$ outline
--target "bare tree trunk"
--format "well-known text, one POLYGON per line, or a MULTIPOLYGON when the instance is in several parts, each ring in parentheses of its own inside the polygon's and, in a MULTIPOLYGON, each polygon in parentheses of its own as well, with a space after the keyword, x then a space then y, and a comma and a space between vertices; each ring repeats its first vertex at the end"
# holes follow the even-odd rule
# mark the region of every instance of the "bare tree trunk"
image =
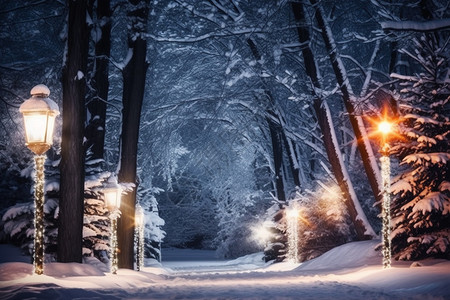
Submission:
POLYGON ((121 149, 121 156, 120 167, 118 178, 120 183, 131 183, 135 184, 135 189, 122 196, 121 209, 122 214, 118 222, 118 240, 119 252, 118 259, 120 268, 134 269, 134 265, 133 261, 134 255, 134 222, 136 199, 136 192, 138 185, 136 176, 137 166, 137 157, 140 117, 145 88, 146 73, 149 65, 146 59, 147 43, 145 38, 149 9, 149 0, 129 0, 130 9, 128 15, 131 21, 131 27, 129 30, 128 41, 129 51, 132 51, 132 56, 126 65, 123 70, 123 99, 121 149))
POLYGON ((87 108, 89 115, 88 124, 85 133, 87 140, 86 145, 86 149, 91 149, 92 153, 91 159, 103 159, 104 151, 105 128, 106 114, 109 86, 109 62, 111 43, 111 17, 110 0, 95 1, 97 5, 96 10, 98 27, 100 25, 100 33, 101 37, 95 42, 94 77, 92 83, 94 90, 94 94, 87 104, 87 108))
POLYGON ((84 150, 83 143, 84 127, 85 91, 86 87, 85 74, 87 66, 88 44, 88 29, 86 21, 87 1, 81 0, 68 1, 69 5, 67 55, 63 72, 63 116, 60 172, 61 170, 60 189, 59 221, 57 257, 59 262, 82 262, 82 240, 84 193, 84 150))
POLYGON ((332 36, 331 30, 323 16, 323 12, 316 0, 309 0, 315 10, 315 16, 322 36, 338 83, 342 94, 343 99, 355 136, 357 140, 357 144, 362 160, 372 191, 377 203, 381 201, 382 191, 380 171, 366 132, 362 117, 358 115, 353 102, 354 98, 352 89, 346 74, 345 68, 340 58, 337 47, 332 36))
POLYGON ((277 199, 281 202, 286 202, 286 195, 284 187, 283 170, 282 160, 283 152, 282 143, 281 130, 280 126, 268 118, 267 119, 268 123, 271 137, 273 154, 274 168, 275 184, 277 195, 277 199))
POLYGON ((363 212, 355 193, 345 165, 344 165, 336 136, 334 127, 327 103, 316 94, 315 89, 320 89, 319 77, 314 56, 309 46, 310 38, 309 32, 306 26, 303 4, 293 1, 292 6, 295 18, 298 23, 297 28, 299 39, 303 46, 302 53, 307 74, 311 79, 313 86, 311 90, 314 100, 314 109, 317 116, 319 125, 322 132, 324 145, 333 173, 342 192, 347 209, 356 231, 358 239, 362 240, 370 238, 375 235, 363 212))
MULTIPOLYGON (((287 138, 283 126, 284 122, 275 104, 275 100, 270 90, 269 89, 265 79, 261 76, 261 80, 264 88, 264 95, 268 99, 270 106, 266 112, 266 119, 268 123, 270 131, 272 144, 275 173, 275 183, 278 200, 282 201, 286 201, 286 194, 282 169, 283 169, 283 144, 289 158, 291 172, 292 172, 295 185, 300 187, 299 169, 295 167, 294 160, 295 154, 291 152, 291 147, 289 147, 287 138)), ((251 38, 247 39, 247 43, 256 61, 261 60, 261 56, 254 41, 251 38)))

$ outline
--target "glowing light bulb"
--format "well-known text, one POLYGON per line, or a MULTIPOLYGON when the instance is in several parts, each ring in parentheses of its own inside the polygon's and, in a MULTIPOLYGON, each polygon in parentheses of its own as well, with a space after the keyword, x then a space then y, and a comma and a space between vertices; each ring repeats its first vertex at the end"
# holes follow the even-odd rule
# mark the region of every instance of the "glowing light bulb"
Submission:
POLYGON ((389 121, 382 121, 382 122, 378 124, 378 131, 385 135, 389 134, 392 130, 392 123, 388 122, 389 121))
POLYGON ((299 214, 299 210, 295 208, 291 208, 286 210, 286 214, 288 218, 297 218, 299 214))

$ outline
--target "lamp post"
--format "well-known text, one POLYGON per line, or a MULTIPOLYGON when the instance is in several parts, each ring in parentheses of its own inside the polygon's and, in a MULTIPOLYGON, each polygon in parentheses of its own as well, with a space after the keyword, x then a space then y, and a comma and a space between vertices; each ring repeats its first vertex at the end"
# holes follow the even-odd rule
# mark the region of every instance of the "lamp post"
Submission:
POLYGON ((144 217, 145 217, 143 208, 141 207, 139 203, 136 205, 135 214, 135 224, 136 252, 136 265, 137 271, 139 271, 143 268, 144 264, 144 225, 145 227, 144 217))
POLYGON ((383 268, 390 268, 391 264, 391 240, 390 238, 391 230, 390 219, 391 221, 390 208, 390 156, 389 158, 390 150, 390 146, 388 142, 388 137, 392 130, 393 124, 387 121, 388 120, 384 120, 378 124, 378 131, 381 135, 381 149, 380 151, 381 155, 380 160, 381 164, 382 186, 382 240, 383 268))
POLYGON ((43 274, 44 260, 44 185, 45 181, 44 172, 45 153, 51 146, 53 141, 54 121, 59 112, 58 106, 55 102, 48 98, 50 91, 47 86, 41 84, 32 88, 31 93, 31 98, 28 99, 20 106, 19 111, 23 114, 25 127, 26 145, 35 155, 34 159, 36 172, 35 177, 34 202, 35 206, 34 223, 35 232, 34 235, 34 257, 33 261, 34 267, 34 273, 39 275, 43 274))
POLYGON ((117 230, 117 220, 120 216, 120 212, 121 192, 122 192, 121 188, 117 183, 116 177, 111 176, 108 180, 103 190, 105 200, 105 204, 108 209, 110 213, 109 215, 111 223, 110 246, 111 250, 110 254, 111 260, 111 265, 110 270, 112 274, 117 274, 118 266, 118 253, 117 230))

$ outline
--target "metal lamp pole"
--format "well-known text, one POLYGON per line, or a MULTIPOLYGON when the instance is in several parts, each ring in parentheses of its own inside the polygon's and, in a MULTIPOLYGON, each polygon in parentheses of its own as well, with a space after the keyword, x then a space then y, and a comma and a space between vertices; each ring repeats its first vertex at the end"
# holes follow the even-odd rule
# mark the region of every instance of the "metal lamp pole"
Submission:
POLYGON ((27 100, 20 106, 19 111, 23 114, 26 136, 26 145, 31 151, 35 153, 35 178, 34 201, 35 206, 34 225, 35 230, 34 235, 34 258, 33 256, 34 273, 39 275, 43 274, 44 266, 44 187, 45 179, 44 172, 45 152, 50 149, 53 141, 54 122, 56 117, 59 113, 59 109, 56 103, 48 98, 50 91, 47 86, 41 84, 34 87, 30 92, 32 97, 27 100))

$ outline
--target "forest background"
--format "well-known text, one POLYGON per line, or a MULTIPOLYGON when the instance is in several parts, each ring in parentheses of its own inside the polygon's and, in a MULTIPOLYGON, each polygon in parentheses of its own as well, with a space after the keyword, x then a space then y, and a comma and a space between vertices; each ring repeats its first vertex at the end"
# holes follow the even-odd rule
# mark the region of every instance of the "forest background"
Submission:
POLYGON ((42 1, 3 1, 0 5, 0 103, 1 107, 0 188, 2 215, 2 238, 30 248, 32 234, 32 157, 24 145, 23 125, 18 109, 34 85, 44 83, 64 113, 58 122, 54 145, 48 154, 46 169, 47 253, 57 252, 57 227, 66 222, 59 212, 60 199, 77 198, 83 206, 82 254, 99 256, 108 248, 107 211, 101 204, 101 184, 113 173, 128 191, 122 216, 122 237, 134 218, 134 204, 138 202, 147 211, 147 255, 159 257, 158 245, 215 249, 224 257, 235 257, 261 249, 260 239, 253 239, 253 229, 264 224, 275 233, 266 250, 268 257, 284 255, 286 225, 278 213, 295 203, 304 211, 302 261, 348 241, 372 238, 381 230, 380 214, 381 178, 378 160, 379 142, 372 122, 385 114, 399 122, 399 137, 392 141, 394 240, 396 257, 409 259, 430 255, 449 257, 449 166, 448 136, 449 120, 449 11, 447 1, 319 1, 147 1, 42 1), (66 178, 79 178, 83 187, 73 190, 66 178), (64 131, 81 127, 72 148, 69 140, 75 136, 64 131), (78 161, 78 171, 68 171, 67 161, 78 161), (411 170, 420 170, 421 178, 414 177, 411 170), (136 142, 135 155, 127 146, 136 142))

